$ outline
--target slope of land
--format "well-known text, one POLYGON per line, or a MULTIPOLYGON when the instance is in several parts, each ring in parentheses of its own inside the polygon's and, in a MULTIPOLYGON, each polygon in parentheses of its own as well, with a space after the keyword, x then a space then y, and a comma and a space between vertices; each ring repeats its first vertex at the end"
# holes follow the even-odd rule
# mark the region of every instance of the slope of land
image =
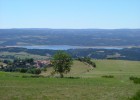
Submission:
MULTIPOLYGON (((132 76, 140 77, 140 62, 136 61, 111 60, 95 60, 93 61, 97 63, 97 68, 93 68, 83 63, 74 60, 74 64, 70 73, 64 76, 68 76, 79 77, 81 78, 62 78, 64 79, 56 78, 38 78, 24 77, 26 76, 30 76, 30 74, 12 73, 0 72, 0 96, 2 100, 57 100, 108 100, 128 100, 128 97, 130 97, 136 93, 140 88, 140 84, 134 84, 133 82, 129 80, 129 77, 132 76), (113 78, 109 78, 101 77, 105 75, 111 75, 115 77, 113 78)), ((48 73, 53 70, 49 68, 47 73, 48 73)), ((48 75, 43 73, 41 74, 48 75)))
POLYGON ((86 46, 140 46, 140 29, 0 29, 0 45, 2 46, 21 45, 29 45, 27 46, 34 45, 67 45, 86 46))

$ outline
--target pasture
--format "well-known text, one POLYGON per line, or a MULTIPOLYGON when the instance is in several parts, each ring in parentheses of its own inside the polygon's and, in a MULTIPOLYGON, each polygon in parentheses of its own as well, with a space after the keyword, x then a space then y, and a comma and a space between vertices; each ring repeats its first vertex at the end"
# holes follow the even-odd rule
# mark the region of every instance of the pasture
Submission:
POLYGON ((23 76, 31 76, 31 74, 12 73, 4 72, 0 72, 0 96, 1 100, 128 100, 128 98, 133 96, 139 89, 140 91, 140 85, 138 84, 134 84, 133 81, 128 80, 130 76, 140 77, 140 62, 136 61, 113 60, 112 60, 94 60, 97 66, 97 68, 92 68, 92 67, 88 65, 78 61, 76 61, 75 60, 70 73, 65 75, 64 74, 65 78, 59 78, 49 77, 52 70, 52 68, 48 68, 47 72, 41 73, 45 77, 36 78, 26 77, 28 78, 23 78, 23 76), (113 78, 109 78, 103 77, 101 77, 106 75, 110 75, 114 76, 113 78), (70 77, 80 77, 78 78, 68 78, 70 77))

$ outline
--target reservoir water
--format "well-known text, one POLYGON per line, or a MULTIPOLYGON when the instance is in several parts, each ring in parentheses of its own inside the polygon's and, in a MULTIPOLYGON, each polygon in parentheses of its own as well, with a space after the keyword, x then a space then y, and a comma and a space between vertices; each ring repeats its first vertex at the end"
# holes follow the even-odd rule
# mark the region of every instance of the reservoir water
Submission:
POLYGON ((88 48, 97 49, 124 49, 122 47, 112 46, 77 46, 63 45, 37 45, 35 46, 7 46, 10 47, 20 47, 30 49, 44 49, 57 50, 62 50, 75 49, 90 49, 88 48))

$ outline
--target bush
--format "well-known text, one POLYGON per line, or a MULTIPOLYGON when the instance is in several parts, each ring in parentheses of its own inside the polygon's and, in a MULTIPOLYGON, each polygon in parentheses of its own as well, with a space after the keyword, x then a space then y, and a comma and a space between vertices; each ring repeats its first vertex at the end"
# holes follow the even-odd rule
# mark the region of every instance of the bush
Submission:
POLYGON ((136 77, 132 76, 128 78, 131 80, 137 79, 137 77, 136 77))
POLYGON ((47 68, 45 67, 40 70, 46 72, 47 70, 47 68))
POLYGON ((105 75, 101 77, 105 78, 114 78, 114 76, 112 75, 105 75))
POLYGON ((45 76, 37 75, 33 75, 30 77, 35 78, 43 78, 45 76))
POLYGON ((140 78, 136 78, 138 79, 134 79, 133 82, 136 84, 140 84, 140 78))
POLYGON ((41 69, 35 69, 34 72, 34 74, 40 74, 41 73, 41 69))
POLYGON ((41 69, 31 68, 33 69, 28 69, 27 73, 36 74, 40 74, 41 73, 41 69))
POLYGON ((82 58, 77 58, 77 60, 81 62, 85 62, 92 66, 92 67, 96 68, 96 64, 90 60, 92 59, 88 57, 84 57, 82 58))
POLYGON ((16 70, 16 68, 11 66, 7 66, 3 68, 2 71, 9 72, 15 72, 16 70))
POLYGON ((44 78, 44 76, 38 75, 33 75, 29 76, 22 76, 22 78, 44 78))
POLYGON ((80 79, 80 77, 75 77, 69 76, 71 77, 67 77, 65 78, 74 79, 80 79))
POLYGON ((128 100, 140 100, 140 89, 133 97, 128 100))
POLYGON ((133 80, 134 83, 136 84, 140 84, 140 78, 131 76, 131 77, 128 79, 133 80))
POLYGON ((27 71, 27 69, 25 68, 21 68, 20 71, 22 73, 26 73, 27 71))
POLYGON ((22 76, 22 78, 30 78, 30 76, 22 76))

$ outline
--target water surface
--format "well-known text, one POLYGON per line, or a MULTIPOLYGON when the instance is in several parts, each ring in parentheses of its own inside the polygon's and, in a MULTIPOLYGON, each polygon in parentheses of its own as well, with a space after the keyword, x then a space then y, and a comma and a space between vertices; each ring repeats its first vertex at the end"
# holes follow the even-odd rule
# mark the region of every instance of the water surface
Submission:
POLYGON ((57 50, 62 50, 75 49, 90 49, 88 48, 97 49, 124 49, 122 47, 110 46, 77 46, 63 45, 38 45, 36 46, 9 46, 12 47, 20 47, 30 49, 44 49, 57 50))

